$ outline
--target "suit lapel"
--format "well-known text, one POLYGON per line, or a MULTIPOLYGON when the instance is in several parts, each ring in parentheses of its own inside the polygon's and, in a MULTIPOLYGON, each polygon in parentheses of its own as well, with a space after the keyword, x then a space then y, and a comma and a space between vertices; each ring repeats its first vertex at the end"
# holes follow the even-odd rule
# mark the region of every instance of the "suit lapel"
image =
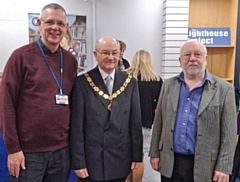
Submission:
MULTIPOLYGON (((98 67, 97 67, 94 69, 90 72, 89 71, 89 76, 90 76, 94 84, 98 87, 99 87, 100 90, 107 94, 108 94, 107 88, 98 69, 98 67)), ((93 91, 96 95, 98 99, 102 102, 103 105, 107 108, 109 104, 109 100, 103 98, 103 96, 99 95, 97 91, 96 93, 93 89, 93 91)))
POLYGON ((212 83, 211 84, 208 80, 205 84, 203 90, 203 92, 201 100, 199 109, 198 114, 199 115, 204 111, 211 101, 214 96, 217 89, 216 88, 216 81, 212 79, 212 83))
POLYGON ((173 108, 174 113, 176 113, 178 108, 179 94, 180 89, 181 85, 181 82, 178 81, 176 76, 176 81, 172 86, 170 90, 170 97, 173 108))
POLYGON ((117 69, 115 72, 115 75, 113 87, 113 93, 115 93, 119 88, 120 90, 120 88, 123 84, 125 80, 126 79, 122 78, 117 69))
MULTIPOLYGON (((106 128, 110 126, 112 122, 112 121, 116 121, 116 119, 115 119, 117 116, 119 109, 120 104, 121 106, 122 100, 118 98, 115 99, 113 99, 112 104, 112 109, 111 109, 109 122, 107 123, 106 128)), ((115 93, 123 84, 126 78, 122 77, 120 73, 116 70, 115 75, 113 89, 113 93, 115 93)))

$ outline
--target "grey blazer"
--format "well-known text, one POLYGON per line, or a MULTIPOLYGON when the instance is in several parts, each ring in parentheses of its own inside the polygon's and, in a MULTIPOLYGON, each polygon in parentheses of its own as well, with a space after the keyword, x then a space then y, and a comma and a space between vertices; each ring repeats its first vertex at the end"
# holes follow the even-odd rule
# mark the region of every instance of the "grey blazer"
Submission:
MULTIPOLYGON (((231 174, 236 140, 236 109, 234 97, 234 87, 229 83, 215 76, 211 75, 211 82, 208 80, 204 87, 198 113, 196 142, 194 166, 194 182, 211 182, 214 174, 215 170, 226 173, 231 174)), ((156 157, 160 158, 160 173, 164 176, 169 178, 172 176, 174 163, 174 126, 176 117, 181 83, 179 83, 176 76, 165 81, 161 91, 154 121, 154 125, 150 150, 149 157, 156 157)))

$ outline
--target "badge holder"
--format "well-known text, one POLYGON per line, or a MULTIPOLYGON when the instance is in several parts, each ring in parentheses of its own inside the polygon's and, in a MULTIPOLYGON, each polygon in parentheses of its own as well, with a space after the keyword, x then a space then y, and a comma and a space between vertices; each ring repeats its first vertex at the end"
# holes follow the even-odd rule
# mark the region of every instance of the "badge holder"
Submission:
POLYGON ((61 105, 68 105, 69 104, 68 95, 62 93, 62 89, 60 89, 60 94, 56 94, 55 96, 56 102, 56 104, 61 105))
POLYGON ((68 99, 68 95, 62 94, 56 94, 55 96, 56 100, 56 104, 63 105, 68 105, 69 103, 68 99))

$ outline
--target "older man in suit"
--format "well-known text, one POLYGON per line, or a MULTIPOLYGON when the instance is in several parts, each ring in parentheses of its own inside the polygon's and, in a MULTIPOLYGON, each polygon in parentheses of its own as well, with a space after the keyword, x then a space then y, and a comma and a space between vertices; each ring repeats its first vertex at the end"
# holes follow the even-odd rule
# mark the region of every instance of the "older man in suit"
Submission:
POLYGON ((137 81, 133 78, 125 73, 115 69, 119 56, 119 43, 113 38, 108 35, 96 41, 96 45, 94 55, 98 63, 97 67, 91 70, 87 73, 78 77, 75 82, 72 98, 72 107, 70 135, 70 140, 72 167, 75 171, 78 177, 78 182, 124 182, 131 169, 138 168, 142 159, 142 139, 141 120, 139 96, 137 81))
POLYGON ((205 46, 196 40, 185 42, 181 48, 179 61, 183 71, 177 76, 166 80, 163 85, 159 100, 155 117, 150 152, 151 162, 153 169, 161 172, 161 178, 162 182, 228 182, 232 169, 234 152, 236 140, 236 110, 234 96, 234 90, 233 85, 211 74, 206 70, 207 58, 207 51, 205 46))

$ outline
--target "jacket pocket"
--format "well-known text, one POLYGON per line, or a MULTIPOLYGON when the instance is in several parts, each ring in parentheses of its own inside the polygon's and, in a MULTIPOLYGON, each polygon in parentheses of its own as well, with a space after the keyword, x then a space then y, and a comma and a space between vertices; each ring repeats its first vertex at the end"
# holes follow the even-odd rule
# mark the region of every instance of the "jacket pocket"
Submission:
POLYGON ((159 150, 162 151, 163 145, 163 141, 161 139, 159 142, 159 150))
POLYGON ((211 159, 212 161, 216 161, 218 157, 218 153, 215 149, 215 151, 212 151, 211 154, 211 159))

